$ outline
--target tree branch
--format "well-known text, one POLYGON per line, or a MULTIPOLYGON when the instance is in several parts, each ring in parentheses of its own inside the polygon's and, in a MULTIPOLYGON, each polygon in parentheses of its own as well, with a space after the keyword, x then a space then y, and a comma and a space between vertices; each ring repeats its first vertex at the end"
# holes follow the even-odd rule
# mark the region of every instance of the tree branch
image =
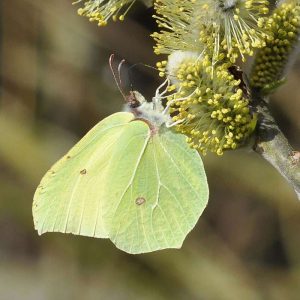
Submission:
POLYGON ((300 201, 300 152, 294 151, 286 138, 279 128, 276 122, 270 112, 267 104, 264 100, 255 101, 257 104, 258 115, 257 134, 256 142, 253 149, 259 154, 278 170, 278 171, 293 187, 300 201))

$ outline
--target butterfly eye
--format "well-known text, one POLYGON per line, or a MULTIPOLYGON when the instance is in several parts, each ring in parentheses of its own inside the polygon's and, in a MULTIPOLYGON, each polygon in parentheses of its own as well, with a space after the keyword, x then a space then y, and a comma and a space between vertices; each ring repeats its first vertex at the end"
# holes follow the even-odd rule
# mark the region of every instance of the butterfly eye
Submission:
POLYGON ((129 96, 126 97, 126 101, 128 104, 130 108, 136 108, 140 106, 142 104, 137 100, 136 96, 133 91, 131 91, 129 96))

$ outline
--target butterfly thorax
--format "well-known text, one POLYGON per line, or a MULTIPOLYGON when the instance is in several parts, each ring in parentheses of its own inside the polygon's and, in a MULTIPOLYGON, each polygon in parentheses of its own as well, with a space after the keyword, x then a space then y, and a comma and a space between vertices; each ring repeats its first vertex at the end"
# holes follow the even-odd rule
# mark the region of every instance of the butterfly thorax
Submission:
POLYGON ((170 117, 168 113, 166 113, 159 97, 154 97, 151 102, 148 102, 143 95, 136 91, 132 91, 128 97, 127 106, 126 110, 130 111, 135 115, 136 119, 145 121, 150 127, 152 132, 158 132, 161 126, 163 126, 170 121, 170 117))

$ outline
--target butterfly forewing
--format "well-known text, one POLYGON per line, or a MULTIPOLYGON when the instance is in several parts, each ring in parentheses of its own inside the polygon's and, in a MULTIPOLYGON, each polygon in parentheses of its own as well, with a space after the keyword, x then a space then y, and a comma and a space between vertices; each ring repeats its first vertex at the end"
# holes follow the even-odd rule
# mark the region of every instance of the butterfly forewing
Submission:
POLYGON ((102 212, 103 196, 105 184, 107 168, 113 159, 111 153, 118 143, 119 139, 126 127, 133 118, 133 115, 129 113, 117 113, 100 122, 92 129, 61 159, 46 173, 35 193, 33 207, 33 212, 35 227, 40 234, 51 231, 78 234, 106 238, 108 235, 103 223, 102 212))

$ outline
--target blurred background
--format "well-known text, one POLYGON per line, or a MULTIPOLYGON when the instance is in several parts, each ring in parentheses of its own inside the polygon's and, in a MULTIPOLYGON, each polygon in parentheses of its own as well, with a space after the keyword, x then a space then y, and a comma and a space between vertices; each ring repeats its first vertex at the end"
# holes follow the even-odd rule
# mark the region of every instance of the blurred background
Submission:
MULTIPOLYGON (((128 67, 138 63, 153 65, 158 59, 152 52, 153 42, 148 34, 155 29, 155 24, 151 18, 153 11, 137 4, 123 23, 110 23, 106 28, 99 28, 85 18, 77 16, 76 9, 69 0, 36 1, 32 0, 0 0, 0 65, 1 69, 0 88, 0 300, 69 299, 214 299, 218 300, 251 299, 300 299, 300 205, 292 189, 276 171, 256 154, 244 149, 225 154, 222 158, 211 155, 204 157, 204 163, 207 171, 211 194, 208 206, 196 227, 188 236, 181 250, 168 250, 137 256, 128 255, 116 249, 110 241, 60 234, 49 234, 39 237, 33 227, 31 208, 34 191, 44 173, 59 158, 95 124, 104 117, 122 109, 123 100, 117 89, 108 65, 109 54, 116 53, 116 61, 125 58, 128 67)), ((287 83, 272 97, 272 108, 281 127, 295 148, 300 149, 300 84, 300 60, 289 74, 287 83)), ((152 96, 159 82, 156 71, 139 64, 123 73, 129 90, 131 85, 148 97, 152 96)))

